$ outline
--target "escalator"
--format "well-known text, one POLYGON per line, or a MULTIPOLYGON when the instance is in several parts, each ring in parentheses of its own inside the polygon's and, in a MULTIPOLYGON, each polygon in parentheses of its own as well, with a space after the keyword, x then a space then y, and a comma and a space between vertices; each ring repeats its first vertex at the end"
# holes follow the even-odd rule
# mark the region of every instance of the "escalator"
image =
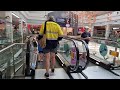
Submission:
MULTIPOLYGON (((120 76, 120 67, 119 69, 120 65, 118 63, 117 65, 115 61, 118 59, 119 61, 120 55, 119 57, 115 57, 109 54, 111 53, 108 53, 112 50, 113 51, 119 52, 120 49, 119 48, 117 43, 109 40, 99 39, 92 39, 88 46, 90 51, 89 50, 90 54, 90 58, 89 61, 94 64, 98 66, 92 67, 94 68, 93 72, 95 70, 95 72, 101 73, 102 74, 104 72, 109 73, 108 76, 111 75, 110 77, 115 75, 117 79, 117 76, 120 76), (109 52, 107 52, 105 57, 101 57, 103 56, 101 55, 99 49, 101 44, 106 44, 107 47, 107 51, 109 52), (98 72, 98 70, 100 71, 102 72, 98 72), (96 68, 96 70, 95 69, 96 68)), ((79 42, 81 41, 81 40, 74 38, 71 39, 76 40, 79 42)), ((100 75, 99 73, 98 77, 100 75)), ((87 74, 89 71, 88 69, 88 71, 87 74)))
MULTIPOLYGON (((81 40, 81 42, 79 42, 79 44, 81 47, 82 48, 78 48, 78 43, 76 43, 77 41, 76 42, 70 38, 64 37, 64 39, 63 39, 59 42, 58 51, 56 55, 56 61, 55 74, 51 76, 50 74, 50 79, 74 79, 75 74, 80 73, 81 75, 81 79, 84 78, 84 79, 86 78, 87 79, 88 78, 82 71, 86 69, 88 64, 89 64, 89 51, 87 46, 85 42, 81 40), (81 60, 82 59, 84 60, 81 60)), ((45 71, 46 71, 44 67, 45 63, 44 61, 43 64, 40 65, 39 63, 37 70, 36 68, 35 73, 35 79, 45 79, 44 76, 45 71)))
POLYGON ((78 42, 70 38, 66 37, 65 37, 61 40, 63 41, 58 42, 61 44, 59 44, 58 53, 56 54, 56 58, 57 60, 64 69, 70 78, 70 79, 74 79, 74 76, 73 75, 80 73, 82 75, 81 78, 87 78, 85 79, 89 78, 81 71, 84 71, 87 67, 89 63, 89 50, 85 42, 82 40, 78 43, 78 42))

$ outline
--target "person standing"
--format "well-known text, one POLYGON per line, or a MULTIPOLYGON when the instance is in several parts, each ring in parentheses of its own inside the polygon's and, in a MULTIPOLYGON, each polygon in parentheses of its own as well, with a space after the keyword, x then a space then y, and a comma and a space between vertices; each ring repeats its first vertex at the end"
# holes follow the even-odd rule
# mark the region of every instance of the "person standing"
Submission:
MULTIPOLYGON (((63 32, 60 26, 55 22, 53 17, 51 16, 49 16, 47 22, 46 20, 46 33, 45 31, 46 39, 46 46, 47 47, 43 48, 43 53, 45 54, 46 66, 45 64, 46 71, 47 72, 43 75, 48 78, 49 76, 50 61, 51 58, 51 65, 52 63, 51 68, 51 72, 54 73, 55 69, 54 68, 56 59, 55 61, 55 54, 57 53, 57 49, 58 43, 61 39, 62 41, 63 36, 63 32)), ((44 28, 44 26, 45 24, 42 24, 42 27, 41 27, 38 40, 39 40, 43 37, 44 31, 45 26, 44 28)))
POLYGON ((89 45, 90 38, 91 40, 91 35, 89 31, 89 28, 87 27, 85 27, 85 33, 84 31, 81 35, 81 39, 85 41, 87 45, 88 43, 89 45))

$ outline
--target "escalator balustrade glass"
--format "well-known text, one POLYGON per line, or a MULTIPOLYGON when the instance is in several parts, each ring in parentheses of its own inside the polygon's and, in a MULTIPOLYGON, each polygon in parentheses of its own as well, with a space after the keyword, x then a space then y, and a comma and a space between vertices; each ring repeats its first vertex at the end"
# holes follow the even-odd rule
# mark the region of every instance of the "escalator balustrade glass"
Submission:
POLYGON ((67 65, 72 65, 72 66, 76 65, 76 59, 77 61, 76 57, 77 58, 76 52, 76 48, 73 42, 73 41, 65 39, 63 39, 63 40, 59 42, 58 53, 60 53, 65 60, 64 63, 67 65))
POLYGON ((91 40, 89 44, 90 53, 90 57, 94 59, 104 63, 107 64, 113 64, 115 66, 120 66, 120 57, 119 52, 120 54, 120 48, 118 42, 113 41, 105 39, 95 38, 91 40))
POLYGON ((84 69, 85 69, 89 62, 89 50, 87 44, 83 41, 82 40, 80 41, 74 40, 74 41, 76 45, 77 48, 78 46, 79 54, 79 66, 80 66, 84 69))
POLYGON ((64 62, 72 66, 77 69, 79 66, 82 70, 86 68, 89 62, 89 50, 87 45, 84 41, 80 40, 80 41, 69 38, 65 38, 61 41, 60 42, 59 46, 58 51, 62 56, 64 59, 65 57, 65 61, 64 62))

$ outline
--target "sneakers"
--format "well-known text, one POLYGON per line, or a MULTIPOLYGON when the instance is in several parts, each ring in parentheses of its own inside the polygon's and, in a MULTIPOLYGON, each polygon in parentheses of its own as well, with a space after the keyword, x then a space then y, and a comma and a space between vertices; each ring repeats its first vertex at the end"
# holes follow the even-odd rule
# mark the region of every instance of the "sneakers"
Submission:
MULTIPOLYGON (((47 78, 49 78, 49 74, 50 73, 46 73, 43 75, 47 78)), ((50 75, 54 75, 54 73, 55 69, 51 69, 51 73, 52 72, 50 75)))
POLYGON ((55 69, 51 69, 51 72, 54 73, 55 69))
POLYGON ((49 77, 49 73, 45 73, 44 75, 47 79, 49 77))

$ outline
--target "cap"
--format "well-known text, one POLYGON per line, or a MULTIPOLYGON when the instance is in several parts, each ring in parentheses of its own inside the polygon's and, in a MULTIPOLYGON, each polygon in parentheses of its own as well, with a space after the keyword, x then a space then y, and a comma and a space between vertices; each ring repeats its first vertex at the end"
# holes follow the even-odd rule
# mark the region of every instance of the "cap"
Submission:
POLYGON ((48 16, 48 20, 54 21, 54 16, 48 16))

